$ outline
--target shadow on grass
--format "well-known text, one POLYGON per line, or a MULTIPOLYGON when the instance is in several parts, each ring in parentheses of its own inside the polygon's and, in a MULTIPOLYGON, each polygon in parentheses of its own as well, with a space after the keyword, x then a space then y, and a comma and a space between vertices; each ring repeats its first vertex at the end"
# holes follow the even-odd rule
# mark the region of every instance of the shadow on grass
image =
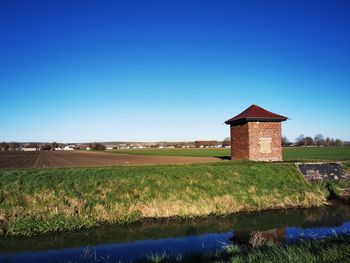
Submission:
POLYGON ((231 156, 215 156, 213 157, 218 158, 222 160, 231 160, 231 156))

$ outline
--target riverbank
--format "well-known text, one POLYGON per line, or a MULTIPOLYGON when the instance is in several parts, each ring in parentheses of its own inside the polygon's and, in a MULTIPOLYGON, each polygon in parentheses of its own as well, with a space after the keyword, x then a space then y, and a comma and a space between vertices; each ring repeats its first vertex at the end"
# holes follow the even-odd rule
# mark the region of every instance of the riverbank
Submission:
POLYGON ((24 169, 0 170, 0 213, 1 235, 31 235, 48 232, 80 229, 108 223, 127 223, 149 218, 181 217, 185 218, 212 215, 220 215, 246 211, 258 211, 272 209, 321 206, 329 193, 320 185, 312 185, 305 181, 294 164, 282 163, 226 162, 219 163, 173 166, 139 166, 131 167, 24 169))
POLYGON ((223 251, 204 254, 190 254, 182 256, 173 256, 165 254, 159 255, 153 255, 138 262, 156 263, 167 262, 239 262, 281 262, 279 263, 291 262, 349 262, 350 248, 350 237, 339 237, 322 240, 318 240, 299 242, 295 244, 289 245, 274 243, 270 243, 256 248, 246 245, 230 245, 225 247, 223 251))

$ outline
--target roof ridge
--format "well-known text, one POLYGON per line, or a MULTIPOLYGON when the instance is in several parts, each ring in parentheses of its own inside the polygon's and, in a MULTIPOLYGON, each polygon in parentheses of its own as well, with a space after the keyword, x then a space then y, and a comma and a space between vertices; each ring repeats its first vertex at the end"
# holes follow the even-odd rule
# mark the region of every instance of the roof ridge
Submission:
POLYGON ((227 124, 236 124, 243 123, 256 120, 257 121, 283 121, 287 120, 287 117, 274 113, 263 108, 255 104, 253 104, 239 114, 232 118, 224 122, 227 124))

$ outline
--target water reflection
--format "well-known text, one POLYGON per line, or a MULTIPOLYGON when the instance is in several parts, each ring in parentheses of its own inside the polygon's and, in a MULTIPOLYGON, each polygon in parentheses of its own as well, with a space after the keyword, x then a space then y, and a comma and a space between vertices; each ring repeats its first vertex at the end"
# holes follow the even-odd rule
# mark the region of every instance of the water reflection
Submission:
POLYGON ((328 237, 335 237, 343 235, 350 235, 350 221, 345 221, 342 225, 335 227, 329 227, 309 228, 305 229, 301 228, 290 227, 286 228, 286 242, 291 243, 289 242, 294 242, 299 240, 320 239, 328 237))
POLYGON ((254 231, 250 232, 244 231, 234 231, 231 239, 229 240, 233 243, 245 244, 249 244, 254 247, 257 247, 265 244, 269 242, 280 243, 285 243, 289 244, 297 241, 306 240, 328 238, 332 237, 336 237, 345 235, 350 236, 350 221, 346 221, 340 226, 307 228, 289 227, 277 229, 273 229, 264 231, 254 231))
POLYGON ((223 245, 232 243, 243 243, 258 246, 269 241, 290 243, 302 239, 321 238, 342 235, 350 235, 350 211, 349 206, 338 206, 340 207, 301 210, 273 211, 260 213, 242 214, 224 217, 211 217, 193 220, 176 220, 150 221, 122 226, 105 226, 93 229, 71 233, 64 233, 47 235, 28 238, 0 238, 0 262, 57 262, 76 261, 80 262, 105 260, 110 262, 119 261, 131 261, 140 257, 165 252, 169 254, 183 254, 191 252, 208 252, 216 249, 220 249, 223 245))

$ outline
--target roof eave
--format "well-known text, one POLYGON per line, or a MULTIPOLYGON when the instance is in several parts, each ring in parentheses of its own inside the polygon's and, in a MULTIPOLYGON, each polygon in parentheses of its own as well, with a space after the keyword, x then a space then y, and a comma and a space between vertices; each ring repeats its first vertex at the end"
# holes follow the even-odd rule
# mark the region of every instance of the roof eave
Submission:
POLYGON ((225 124, 230 125, 237 125, 242 124, 248 122, 254 121, 269 122, 280 122, 285 121, 289 118, 285 117, 277 118, 257 117, 253 117, 249 118, 244 118, 236 120, 229 120, 225 121, 225 124))

